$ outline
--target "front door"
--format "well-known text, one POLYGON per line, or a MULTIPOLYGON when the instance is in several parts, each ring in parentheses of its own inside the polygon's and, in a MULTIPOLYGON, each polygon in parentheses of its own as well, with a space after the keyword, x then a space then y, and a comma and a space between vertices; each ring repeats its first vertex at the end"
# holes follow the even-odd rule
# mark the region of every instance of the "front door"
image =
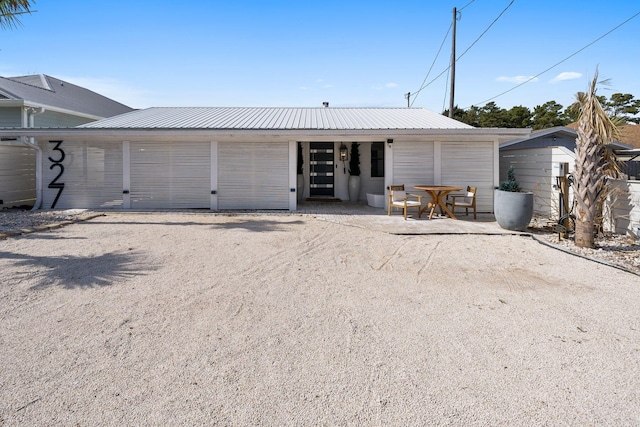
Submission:
POLYGON ((334 142, 310 142, 310 172, 309 176, 310 182, 310 197, 334 197, 334 142))

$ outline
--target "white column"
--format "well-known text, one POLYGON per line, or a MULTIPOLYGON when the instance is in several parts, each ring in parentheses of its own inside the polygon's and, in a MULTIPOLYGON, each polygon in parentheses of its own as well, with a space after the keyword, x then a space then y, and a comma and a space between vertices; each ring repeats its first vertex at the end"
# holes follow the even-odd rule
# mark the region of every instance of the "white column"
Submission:
POLYGON ((218 196, 217 192, 218 188, 218 141, 211 141, 210 162, 210 210, 218 210, 218 196))
POLYGON ((131 189, 130 170, 130 141, 122 141, 123 158, 122 156, 123 162, 123 209, 131 209, 131 197, 130 193, 131 189))
POLYGON ((434 141, 434 185, 442 185, 442 152, 441 141, 434 141))
POLYGON ((296 191, 297 181, 297 141, 289 141, 289 210, 294 212, 297 208, 297 195, 296 191))
POLYGON ((394 184, 393 181, 394 168, 393 143, 385 142, 384 157, 384 191, 385 209, 389 208, 388 207, 388 190, 389 186, 394 184))
POLYGON ((496 138, 493 142, 493 182, 493 186, 494 188, 499 186, 499 178, 500 180, 499 174, 500 170, 499 163, 500 160, 499 155, 499 142, 496 138))

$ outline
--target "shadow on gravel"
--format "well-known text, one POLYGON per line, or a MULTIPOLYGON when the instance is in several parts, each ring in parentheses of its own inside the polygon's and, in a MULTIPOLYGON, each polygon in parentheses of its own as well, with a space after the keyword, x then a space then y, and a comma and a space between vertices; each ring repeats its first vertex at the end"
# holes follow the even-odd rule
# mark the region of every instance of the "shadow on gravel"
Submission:
POLYGON ((247 231, 256 232, 286 231, 291 226, 304 224, 304 221, 299 220, 293 221, 279 221, 261 220, 257 219, 255 220, 243 220, 232 222, 228 222, 215 224, 211 224, 212 228, 217 229, 243 229, 247 231))
POLYGON ((25 278, 32 277, 35 273, 39 278, 39 283, 31 287, 31 290, 39 290, 55 286, 59 286, 66 289, 102 287, 111 285, 117 281, 148 273, 157 269, 156 266, 143 262, 139 253, 132 252, 122 253, 111 253, 95 256, 34 256, 0 251, 0 259, 13 260, 14 265, 32 269, 22 274, 25 278))

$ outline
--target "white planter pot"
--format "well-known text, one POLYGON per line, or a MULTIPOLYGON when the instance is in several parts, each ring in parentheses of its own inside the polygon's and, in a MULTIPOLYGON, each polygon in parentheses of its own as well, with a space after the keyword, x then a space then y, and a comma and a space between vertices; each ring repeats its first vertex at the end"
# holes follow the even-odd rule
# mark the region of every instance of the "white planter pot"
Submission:
POLYGON ((359 197, 360 190, 361 180, 360 176, 349 176, 348 183, 348 188, 349 198, 350 202, 357 202, 359 197))

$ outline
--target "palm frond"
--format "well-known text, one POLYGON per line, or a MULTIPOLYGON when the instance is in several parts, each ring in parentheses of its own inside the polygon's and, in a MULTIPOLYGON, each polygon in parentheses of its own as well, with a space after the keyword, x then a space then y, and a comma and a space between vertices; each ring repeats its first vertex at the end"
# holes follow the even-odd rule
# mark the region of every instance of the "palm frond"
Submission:
POLYGON ((21 25, 19 18, 20 15, 31 13, 31 6, 32 0, 0 0, 0 28, 4 29, 13 28, 21 25))

